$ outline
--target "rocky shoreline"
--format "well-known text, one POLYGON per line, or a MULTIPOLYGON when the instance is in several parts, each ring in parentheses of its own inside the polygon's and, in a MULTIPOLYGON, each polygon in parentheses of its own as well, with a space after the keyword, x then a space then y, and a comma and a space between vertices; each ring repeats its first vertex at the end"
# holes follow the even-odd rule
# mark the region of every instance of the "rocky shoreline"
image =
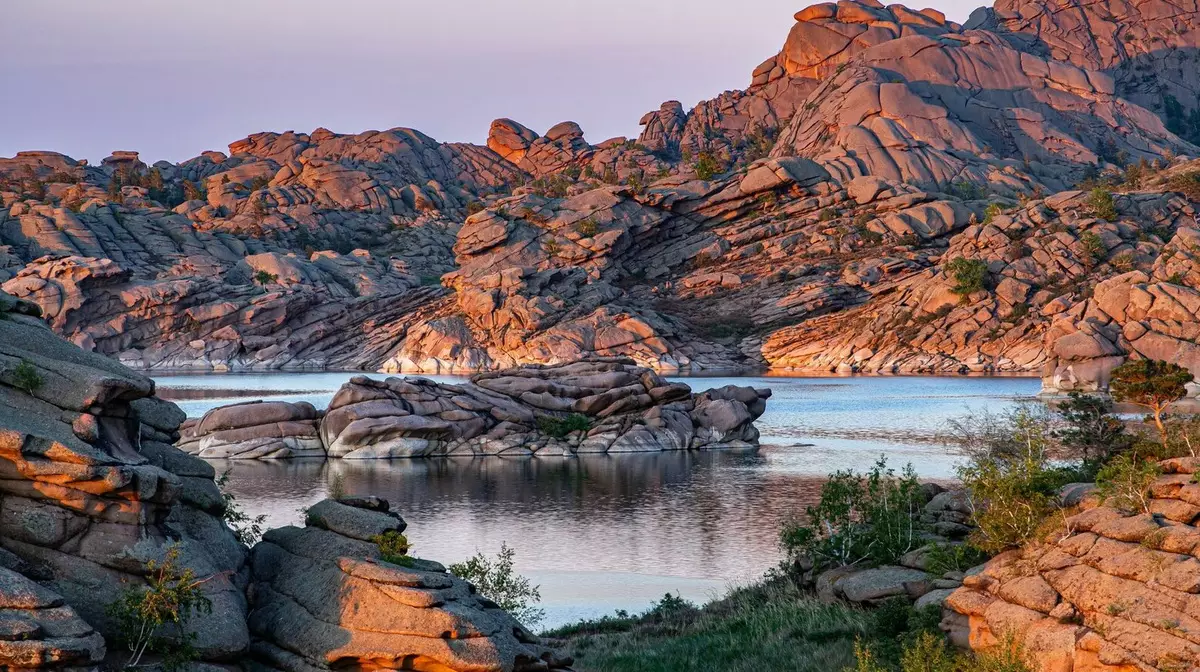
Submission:
POLYGON ((321 412, 306 403, 252 402, 211 409, 202 419, 185 421, 178 446, 187 453, 215 459, 271 459, 311 457, 378 459, 441 456, 610 454, 757 446, 759 433, 752 423, 764 413, 771 391, 729 386, 694 394, 687 384, 672 383, 628 359, 590 359, 562 366, 530 366, 474 376, 463 384, 438 383, 422 378, 389 378, 382 380, 357 375, 339 389, 327 409, 321 412))

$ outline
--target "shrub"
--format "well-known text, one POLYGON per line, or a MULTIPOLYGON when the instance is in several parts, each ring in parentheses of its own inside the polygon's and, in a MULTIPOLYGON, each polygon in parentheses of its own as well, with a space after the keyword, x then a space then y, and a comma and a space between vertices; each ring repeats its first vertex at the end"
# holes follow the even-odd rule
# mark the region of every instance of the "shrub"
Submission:
POLYGON ((387 562, 403 566, 411 565, 411 558, 407 555, 411 549, 411 545, 405 535, 395 530, 389 530, 370 539, 377 545, 381 555, 381 559, 387 562))
POLYGON ((986 207, 982 224, 990 224, 998 216, 1004 214, 1004 208, 998 203, 991 203, 986 207))
POLYGON ((989 555, 969 544, 939 544, 933 545, 928 554, 928 571, 936 576, 940 576, 948 572, 964 572, 985 562, 989 559, 989 555))
POLYGON ((781 546, 793 563, 808 557, 817 567, 857 565, 861 563, 890 564, 897 562, 902 555, 920 546, 922 528, 917 518, 924 502, 916 475, 910 464, 899 474, 887 467, 886 459, 882 457, 868 473, 860 474, 849 471, 838 471, 823 485, 819 503, 806 509, 805 520, 794 519, 785 523, 780 535, 781 546))
POLYGON ((819 221, 824 222, 830 222, 836 220, 839 216, 836 210, 831 208, 827 208, 822 210, 819 216, 819 221))
POLYGON ((945 269, 954 281, 956 285, 951 289, 954 293, 964 297, 984 289, 988 279, 988 268, 986 263, 981 260, 958 257, 946 264, 945 269))
POLYGON ((270 178, 266 176, 259 176, 252 179, 249 183, 249 191, 256 191, 264 188, 268 186, 270 182, 270 178))
POLYGON ((1097 218, 1110 221, 1118 218, 1119 214, 1116 207, 1113 195, 1109 190, 1098 187, 1092 190, 1089 195, 1087 201, 1090 213, 1097 218))
POLYGON ((22 359, 13 370, 12 378, 14 386, 25 391, 32 396, 36 391, 44 385, 45 381, 34 364, 28 360, 22 359))
POLYGON ((1151 513, 1149 506, 1151 486, 1161 473, 1161 469, 1155 461, 1138 456, 1135 451, 1115 456, 1097 472, 1096 478, 1097 492, 1104 503, 1118 509, 1143 513, 1151 513))
POLYGON ((554 438, 561 439, 565 438, 570 434, 577 431, 586 432, 591 429, 592 421, 587 415, 575 413, 562 418, 553 416, 542 416, 537 419, 537 424, 539 431, 554 438))
POLYGON ((1084 254, 1083 263, 1089 268, 1096 263, 1104 261, 1107 256, 1107 249, 1099 235, 1091 231, 1083 232, 1079 237, 1080 243, 1084 254))
POLYGON ((233 469, 228 469, 216 480, 225 507, 222 513, 222 518, 229 527, 239 542, 248 546, 252 546, 261 540, 266 520, 266 515, 251 516, 242 510, 234 495, 225 489, 233 469))
POLYGON ((579 222, 576 226, 577 232, 581 235, 589 238, 594 236, 599 232, 599 227, 596 221, 589 217, 579 222))
POLYGON ((272 284, 278 280, 278 275, 270 273, 264 270, 260 270, 255 273, 254 277, 255 281, 262 285, 272 284))
POLYGON ((514 569, 515 550, 502 543, 500 551, 494 559, 478 553, 464 562, 450 565, 449 570, 452 574, 473 584, 481 595, 491 600, 528 627, 534 627, 544 619, 545 611, 534 606, 541 600, 539 587, 531 583, 529 579, 516 573, 514 569))
POLYGON ((183 180, 182 185, 183 196, 187 200, 203 200, 205 196, 202 190, 189 180, 183 180))
POLYGON ((1113 456, 1127 451, 1133 445, 1133 437, 1127 434, 1125 423, 1114 415, 1111 401, 1102 397, 1071 392, 1068 398, 1057 406, 1056 411, 1065 423, 1064 427, 1054 431, 1054 437, 1083 460, 1085 471, 1093 471, 1113 456))
POLYGON ((1126 251, 1115 256, 1110 263, 1118 271, 1123 273, 1131 271, 1136 268, 1136 258, 1132 252, 1126 251))
POLYGON ((1074 471, 1054 466, 1050 456, 1052 432, 1049 412, 1035 406, 1023 406, 1000 416, 991 415, 971 416, 951 422, 953 438, 970 459, 958 469, 958 475, 968 493, 976 530, 972 531, 971 543, 980 550, 993 554, 1021 545, 1033 538, 1044 521, 1056 508, 1057 489, 1078 477, 1074 471))
POLYGON ((693 168, 698 179, 703 180, 709 180, 721 173, 723 169, 721 162, 710 152, 705 151, 699 154, 693 168))
POLYGON ((125 665, 125 669, 137 667, 147 652, 164 655, 163 668, 175 671, 197 657, 191 642, 197 637, 195 633, 183 633, 184 627, 193 613, 211 613, 211 603, 200 588, 207 579, 197 579, 191 569, 181 571, 177 566, 179 558, 179 545, 172 545, 167 550, 162 562, 152 560, 147 563, 147 585, 126 589, 108 608, 108 612, 115 622, 119 640, 128 648, 130 655, 125 665), (176 637, 170 638, 163 634, 164 626, 173 625, 176 637))
POLYGON ((1175 364, 1157 360, 1140 359, 1127 361, 1112 371, 1110 388, 1113 398, 1119 402, 1127 402, 1148 409, 1152 414, 1153 421, 1158 431, 1163 449, 1168 450, 1168 434, 1163 421, 1164 413, 1171 404, 1184 398, 1187 393, 1186 385, 1194 380, 1194 376, 1185 368, 1175 364))
POLYGON ((1167 183, 1167 187, 1172 191, 1178 192, 1190 200, 1196 202, 1200 202, 1200 171, 1191 171, 1172 176, 1167 183))

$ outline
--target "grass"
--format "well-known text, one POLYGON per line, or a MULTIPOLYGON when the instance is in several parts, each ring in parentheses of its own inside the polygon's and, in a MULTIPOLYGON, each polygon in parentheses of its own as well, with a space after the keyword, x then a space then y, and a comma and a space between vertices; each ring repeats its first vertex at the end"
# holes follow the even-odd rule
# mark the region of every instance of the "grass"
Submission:
POLYGON ((644 615, 636 617, 620 616, 585 622, 548 633, 549 637, 566 639, 565 652, 576 660, 575 668, 583 672, 758 672, 765 670, 837 672, 855 664, 855 641, 876 637, 879 630, 873 614, 843 605, 822 604, 786 579, 775 579, 750 587, 733 590, 728 596, 701 609, 676 598, 665 599, 644 615))

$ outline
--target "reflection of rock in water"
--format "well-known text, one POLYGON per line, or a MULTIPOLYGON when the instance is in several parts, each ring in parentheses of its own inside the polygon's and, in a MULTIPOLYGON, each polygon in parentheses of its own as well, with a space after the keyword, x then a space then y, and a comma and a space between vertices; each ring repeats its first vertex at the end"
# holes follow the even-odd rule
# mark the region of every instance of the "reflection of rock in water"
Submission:
POLYGON ((411 535, 421 554, 453 561, 481 550, 493 553, 503 540, 519 550, 518 559, 531 569, 630 572, 732 581, 750 579, 778 562, 777 532, 783 519, 814 502, 824 480, 773 471, 765 454, 733 452, 686 452, 568 458, 442 458, 425 460, 237 462, 228 487, 252 513, 268 513, 272 526, 299 522, 298 509, 326 496, 336 479, 348 494, 376 494, 387 499, 410 523, 411 535))

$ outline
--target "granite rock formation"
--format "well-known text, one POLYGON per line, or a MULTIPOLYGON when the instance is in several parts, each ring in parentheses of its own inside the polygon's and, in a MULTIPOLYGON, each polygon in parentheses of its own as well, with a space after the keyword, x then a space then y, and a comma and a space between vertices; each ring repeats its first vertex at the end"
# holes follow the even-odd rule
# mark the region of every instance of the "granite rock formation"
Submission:
POLYGON ((1097 504, 1094 498, 1084 498, 1079 512, 1069 517, 1041 543, 1000 555, 964 581, 964 586, 948 597, 943 625, 957 643, 980 651, 996 646, 1012 635, 1020 641, 1039 670, 1077 672, 1159 672, 1194 668, 1200 661, 1200 625, 1194 612, 1200 566, 1195 554, 1200 536, 1195 525, 1200 512, 1200 499, 1194 477, 1200 467, 1195 457, 1164 461, 1165 474, 1154 483, 1147 513, 1135 515, 1097 504))
POLYGON ((177 446, 186 453, 208 459, 270 459, 314 457, 325 457, 325 450, 319 433, 320 413, 309 403, 269 402, 250 402, 217 408, 207 412, 201 419, 185 421, 180 429, 181 436, 177 446))
POLYGON ((84 347, 148 369, 362 369, 425 373, 493 371, 526 364, 563 364, 585 357, 625 357, 660 371, 1044 372, 1048 391, 1104 386, 1105 372, 1122 357, 1195 345, 1186 299, 1157 300, 1149 312, 1101 314, 1100 293, 1111 308, 1142 291, 1176 297, 1197 287, 1176 253, 1196 228, 1189 175, 1198 174, 1200 84, 1192 67, 1200 42, 1196 0, 1001 0, 960 25, 933 11, 846 0, 801 9, 781 50, 752 71, 748 86, 690 106, 670 100, 641 118, 641 136, 592 142, 574 121, 534 130, 508 118, 492 123, 486 146, 439 142, 407 128, 340 136, 329 131, 260 133, 182 163, 145 165, 134 152, 119 152, 94 167, 55 153, 27 152, 0 161, 0 279, 6 291, 39 304, 57 332, 84 347), (987 263, 987 282, 964 298, 952 271, 957 258, 987 263), (1113 194, 1111 207, 1095 208, 1092 188, 1113 194))
POLYGON ((314 456, 349 459, 380 459, 454 455, 571 455, 585 453, 655 452, 757 446, 758 432, 753 422, 764 413, 770 390, 731 386, 695 393, 685 384, 668 382, 653 371, 621 359, 591 359, 560 366, 530 366, 473 376, 467 384, 444 384, 421 378, 353 378, 336 393, 326 413, 318 414, 310 405, 279 402, 240 404, 218 408, 185 426, 179 448, 202 457, 241 459, 273 459, 314 456))
MULTIPOLYGON (((507 613, 433 561, 404 558, 396 566, 382 559, 376 536, 403 532, 406 523, 375 497, 324 501, 307 510, 307 527, 269 530, 252 554, 224 518, 229 504, 216 485, 213 466, 174 447, 184 415, 177 407, 154 396, 150 380, 101 355, 84 351, 52 334, 35 305, 0 293, 0 669, 92 671, 117 663, 122 644, 108 606, 127 590, 143 585, 151 564, 172 555, 179 570, 192 570, 212 610, 194 610, 184 625, 204 669, 265 669, 292 672, 335 669, 394 669, 451 672, 525 672, 567 670, 571 661, 558 658, 507 613)), ((261 456, 304 447, 293 425, 305 425, 315 436, 317 413, 307 405, 242 404, 215 411, 201 422, 213 431, 206 448, 226 450, 255 426, 248 419, 273 423, 274 434, 260 434, 250 439, 261 456)), ((720 409, 716 396, 696 407, 720 409)))
POLYGON ((570 660, 559 659, 510 615, 476 593, 473 586, 449 574, 436 562, 406 557, 402 566, 382 557, 373 537, 390 532, 404 532, 405 522, 389 510, 387 502, 373 499, 324 500, 309 509, 306 526, 270 530, 252 552, 254 607, 250 614, 250 627, 256 638, 251 655, 272 668, 289 672, 348 669, 442 670, 468 672, 544 672, 569 669, 570 660))

